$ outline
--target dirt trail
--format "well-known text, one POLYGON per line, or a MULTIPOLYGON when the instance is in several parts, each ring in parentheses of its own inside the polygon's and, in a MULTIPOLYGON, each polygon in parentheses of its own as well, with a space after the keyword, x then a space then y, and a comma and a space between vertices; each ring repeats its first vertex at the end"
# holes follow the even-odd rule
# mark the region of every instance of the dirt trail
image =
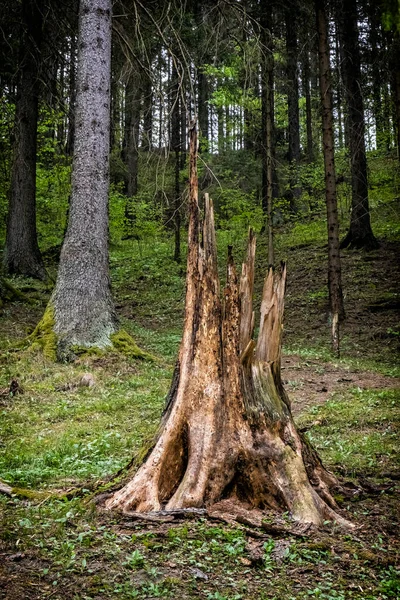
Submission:
POLYGON ((370 388, 378 389, 383 388, 391 388, 400 389, 400 383, 398 379, 372 372, 364 371, 330 363, 326 363, 316 360, 302 358, 296 355, 284 355, 282 361, 282 379, 292 403, 292 411, 294 415, 298 415, 308 407, 322 404, 331 398, 333 394, 351 388, 365 389, 370 388))

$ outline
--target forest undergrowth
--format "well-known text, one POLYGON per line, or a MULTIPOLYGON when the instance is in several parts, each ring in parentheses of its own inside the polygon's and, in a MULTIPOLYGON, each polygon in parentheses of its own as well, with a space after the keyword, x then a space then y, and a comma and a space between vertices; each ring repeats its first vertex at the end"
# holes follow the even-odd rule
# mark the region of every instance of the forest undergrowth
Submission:
MULTIPOLYGON (((180 338, 184 305, 184 266, 172 261, 172 240, 156 235, 150 242, 112 240, 111 269, 113 288, 121 324, 154 359, 136 362, 118 353, 80 357, 74 364, 55 364, 19 344, 33 329, 44 310, 50 289, 32 280, 14 278, 13 285, 33 299, 35 304, 16 302, 5 305, 0 316, 0 478, 14 488, 13 497, 1 496, 0 569, 0 598, 95 600, 114 598, 196 598, 208 600, 377 599, 398 598, 400 586, 398 538, 398 483, 400 475, 397 448, 399 413, 399 265, 398 204, 390 202, 371 213, 380 248, 372 252, 343 251, 343 284, 347 317, 341 329, 341 359, 331 355, 327 307, 325 224, 320 215, 276 229, 277 258, 288 261, 288 277, 282 374, 298 424, 318 450, 325 464, 346 482, 353 493, 335 498, 357 527, 350 534, 327 522, 321 531, 290 532, 290 515, 280 516, 280 532, 267 527, 277 519, 266 515, 266 529, 252 530, 245 525, 214 522, 207 518, 154 522, 138 521, 97 509, 90 490, 129 463, 155 433, 172 376, 180 338), (10 380, 17 379, 20 393, 9 395, 10 380)), ((259 298, 267 261, 265 245, 259 235, 255 300, 259 298)), ((227 243, 232 243, 232 232, 218 231, 221 266, 227 243)), ((241 262, 242 242, 234 238, 235 260, 241 262)), ((56 265, 49 251, 46 264, 54 276, 56 265)))

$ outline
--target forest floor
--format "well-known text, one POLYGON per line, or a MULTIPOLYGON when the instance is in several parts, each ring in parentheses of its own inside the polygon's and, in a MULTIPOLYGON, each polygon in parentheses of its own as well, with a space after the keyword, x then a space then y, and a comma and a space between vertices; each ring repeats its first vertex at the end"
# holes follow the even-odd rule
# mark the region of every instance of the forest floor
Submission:
MULTIPOLYGON (((288 515, 266 515, 266 530, 212 520, 204 514, 201 518, 155 522, 138 521, 100 510, 95 504, 91 489, 125 466, 156 431, 179 345, 184 301, 184 268, 171 261, 171 244, 159 241, 140 248, 135 242, 118 243, 112 247, 111 264, 114 291, 122 324, 156 360, 135 362, 116 353, 79 359, 75 364, 53 364, 26 349, 15 351, 16 344, 31 331, 43 312, 49 292, 35 282, 16 279, 14 284, 38 300, 34 305, 15 303, 6 305, 0 317, 0 479, 21 490, 11 497, 0 496, 0 598, 10 600, 80 600, 181 598, 210 600, 381 599, 400 597, 398 496, 400 469, 398 460, 399 390, 399 242, 387 235, 381 223, 381 248, 371 253, 351 251, 343 252, 343 279, 347 318, 342 327, 342 358, 334 358, 329 347, 329 328, 326 317, 326 250, 322 236, 315 235, 315 224, 310 222, 277 235, 277 256, 289 262, 282 375, 298 425, 316 447, 326 465, 348 484, 350 495, 336 497, 339 506, 356 527, 352 532, 340 530, 334 523, 325 523, 321 530, 295 530, 288 515), (7 392, 12 377, 17 379, 24 393, 11 397, 7 392), (80 387, 80 378, 89 371, 95 380, 94 387, 80 387), (273 532, 270 525, 279 524, 280 531, 273 532)), ((258 296, 266 263, 265 250, 261 246, 258 258, 258 296)), ((227 240, 220 233, 221 248, 227 240)))

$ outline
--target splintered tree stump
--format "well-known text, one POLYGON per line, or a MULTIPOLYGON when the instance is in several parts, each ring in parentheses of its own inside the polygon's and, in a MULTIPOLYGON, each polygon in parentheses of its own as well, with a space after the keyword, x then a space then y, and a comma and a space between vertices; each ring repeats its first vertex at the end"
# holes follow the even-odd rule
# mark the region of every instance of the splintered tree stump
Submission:
POLYGON ((217 264, 217 255, 212 201, 205 195, 203 221, 200 216, 196 168, 197 140, 194 125, 191 129, 190 152, 190 190, 186 306, 183 336, 174 377, 159 431, 152 451, 129 483, 110 498, 105 505, 110 509, 143 512, 210 506, 224 498, 243 506, 289 511, 293 519, 318 525, 326 519, 350 525, 335 512, 336 505, 329 491, 337 482, 335 477, 324 468, 316 453, 296 429, 291 413, 289 400, 281 380, 280 367, 286 269, 283 264, 279 274, 269 269, 264 282, 258 339, 253 338, 255 317, 252 306, 256 242, 253 233, 249 234, 247 255, 239 281, 229 248, 226 286, 221 295, 217 264))

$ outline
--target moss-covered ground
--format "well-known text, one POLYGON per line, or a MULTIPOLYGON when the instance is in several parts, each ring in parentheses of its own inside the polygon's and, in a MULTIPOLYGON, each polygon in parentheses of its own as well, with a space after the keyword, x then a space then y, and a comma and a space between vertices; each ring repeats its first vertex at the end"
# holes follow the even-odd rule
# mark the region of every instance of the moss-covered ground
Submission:
MULTIPOLYGON (((183 522, 145 523, 102 512, 94 504, 91 490, 124 467, 151 439, 156 431, 171 378, 180 338, 184 303, 184 266, 172 261, 172 242, 167 238, 142 243, 114 241, 110 252, 114 295, 122 327, 153 360, 139 360, 116 350, 103 355, 83 355, 73 364, 55 364, 37 349, 19 347, 18 342, 31 334, 43 314, 51 291, 40 283, 14 278, 13 285, 36 300, 32 305, 20 301, 5 304, 0 315, 0 478, 16 489, 12 498, 0 494, 0 597, 9 600, 81 600, 182 598, 212 600, 377 599, 399 598, 398 535, 399 506, 396 495, 400 474, 397 447, 399 409, 398 364, 399 337, 398 318, 399 249, 398 204, 377 198, 371 219, 382 246, 371 254, 347 250, 343 255, 343 276, 347 319, 342 328, 342 358, 333 357, 329 348, 329 328, 326 318, 326 253, 324 220, 314 215, 293 226, 282 226, 276 236, 277 257, 288 261, 288 282, 282 374, 299 424, 316 447, 326 464, 353 487, 354 495, 337 497, 340 506, 357 525, 355 532, 343 532, 330 522, 319 532, 306 531, 303 536, 284 535, 256 537, 243 526, 231 526, 202 518, 183 522), (7 392, 11 379, 17 379, 24 393, 10 396, 7 392), (84 374, 90 372, 94 385, 80 385, 84 374)), ((257 302, 267 261, 264 243, 260 240, 257 267, 257 302)), ((219 231, 222 278, 224 249, 230 235, 219 231)), ((238 241, 234 251, 239 262, 243 243, 238 241)))

